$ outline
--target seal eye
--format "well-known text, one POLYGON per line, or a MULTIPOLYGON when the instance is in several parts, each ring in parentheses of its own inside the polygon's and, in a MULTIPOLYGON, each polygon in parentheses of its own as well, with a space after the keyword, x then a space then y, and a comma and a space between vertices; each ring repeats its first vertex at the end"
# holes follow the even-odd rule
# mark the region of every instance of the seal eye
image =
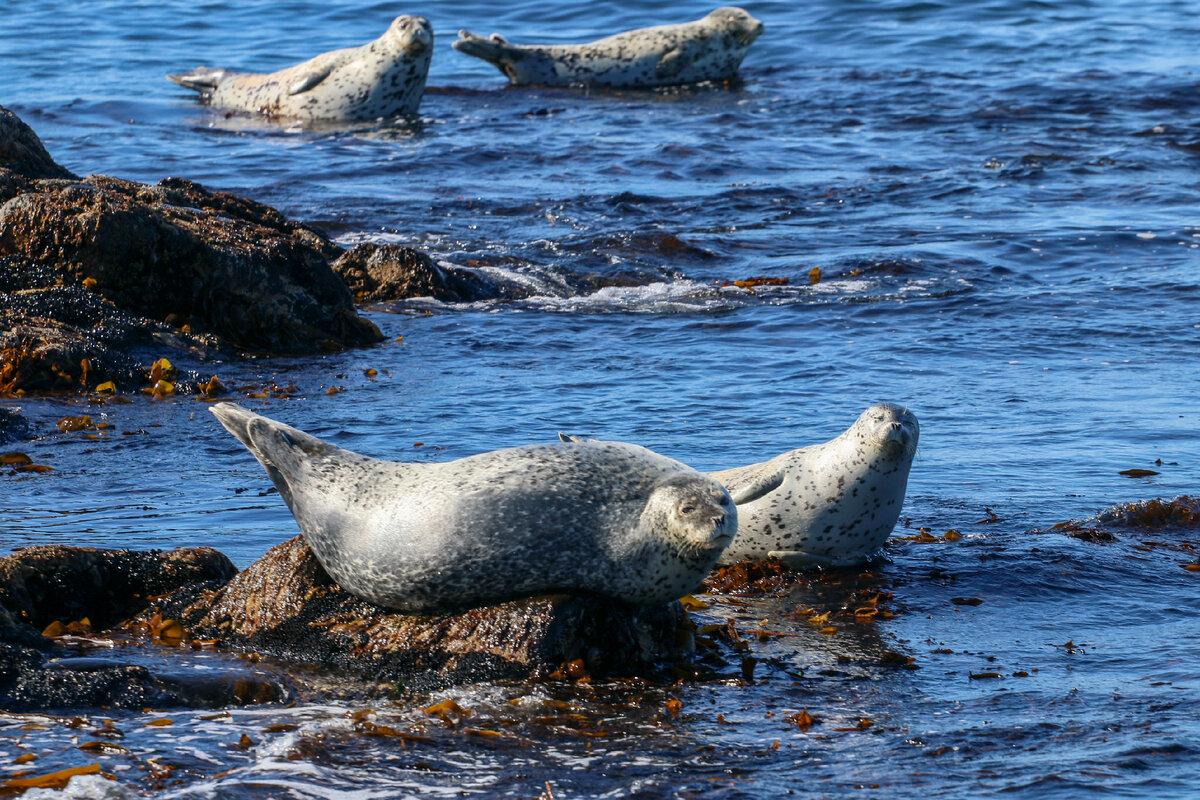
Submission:
POLYGON ((680 513, 684 515, 688 515, 693 514, 695 510, 694 506, 689 505, 685 505, 680 509, 680 513))

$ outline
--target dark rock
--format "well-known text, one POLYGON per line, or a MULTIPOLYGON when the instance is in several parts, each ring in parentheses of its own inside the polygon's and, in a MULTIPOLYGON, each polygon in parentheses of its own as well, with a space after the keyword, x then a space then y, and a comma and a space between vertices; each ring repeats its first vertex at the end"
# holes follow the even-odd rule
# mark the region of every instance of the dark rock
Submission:
POLYGON ((475 271, 437 265, 427 255, 416 249, 397 245, 367 244, 358 244, 332 264, 333 269, 344 281, 358 303, 373 303, 420 297, 430 297, 447 302, 470 302, 501 297, 506 293, 498 283, 475 271))
POLYGON ((174 707, 211 708, 288 700, 291 692, 286 682, 270 677, 170 675, 154 673, 145 666, 109 658, 67 656, 49 660, 39 650, 0 642, 0 708, 12 712, 99 707, 136 709, 174 707))
POLYGON ((328 263, 342 252, 326 235, 289 219, 271 207, 178 178, 166 178, 154 186, 103 176, 77 177, 55 164, 28 125, 0 106, 0 394, 21 391, 81 391, 111 379, 122 389, 147 381, 146 364, 161 358, 163 347, 200 358, 222 348, 254 353, 307 353, 373 343, 383 338, 376 325, 358 315, 349 291, 328 263))
POLYGON ((248 201, 239 204, 230 195, 215 195, 190 182, 170 179, 155 187, 94 175, 79 183, 46 182, 0 206, 0 253, 52 265, 64 286, 81 286, 86 281, 94 291, 124 311, 156 320, 184 320, 191 330, 213 333, 242 350, 278 353, 315 351, 370 343, 382 338, 375 325, 358 316, 346 287, 330 269, 325 255, 331 245, 316 233, 287 222, 248 201), (187 201, 189 206, 172 205, 163 198, 187 201))
POLYGON ((170 551, 130 551, 47 545, 23 549, 0 559, 0 605, 39 630, 55 621, 65 622, 89 618, 95 630, 106 628, 144 609, 150 597, 165 594, 188 584, 228 580, 237 570, 226 556, 211 548, 193 548, 170 551))
POLYGON ((5 168, 19 175, 31 178, 76 178, 73 174, 56 163, 46 150, 37 134, 18 117, 6 108, 0 105, 0 167, 5 168))
POLYGON ((29 438, 31 434, 28 422, 18 412, 0 406, 0 444, 13 441, 25 440, 29 438))
POLYGON ((194 637, 218 637, 234 647, 280 658, 324 665, 374 680, 398 682, 415 689, 430 689, 475 681, 542 677, 566 663, 581 659, 591 675, 626 674, 641 671, 675 655, 678 635, 689 623, 679 603, 637 610, 608 599, 552 595, 451 614, 419 616, 401 614, 367 603, 345 592, 326 574, 300 536, 275 547, 214 596, 194 604, 179 615, 194 637))

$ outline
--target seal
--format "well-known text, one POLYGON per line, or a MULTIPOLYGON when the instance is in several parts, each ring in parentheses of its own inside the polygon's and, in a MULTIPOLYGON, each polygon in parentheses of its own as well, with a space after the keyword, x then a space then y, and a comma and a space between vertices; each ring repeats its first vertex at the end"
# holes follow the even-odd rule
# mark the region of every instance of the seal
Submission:
POLYGON ((819 565, 846 566, 862 562, 881 549, 898 521, 919 436, 919 425, 914 414, 895 404, 881 403, 867 408, 850 428, 831 441, 786 452, 765 462, 709 473, 724 484, 738 502, 739 528, 733 543, 720 555, 719 564, 729 564, 742 559, 776 557, 791 568, 819 565))
POLYGON ((512 45, 497 33, 486 39, 462 29, 452 47, 460 52, 490 62, 507 76, 513 85, 574 86, 621 88, 646 88, 710 81, 723 81, 735 77, 749 47, 763 32, 763 24, 741 8, 723 6, 697 21, 632 30, 586 44, 574 45, 512 45))
POLYGON ((416 113, 424 90, 432 53, 433 34, 430 24, 423 17, 403 15, 396 18, 381 37, 362 46, 331 51, 274 73, 244 73, 201 67, 185 74, 167 75, 171 81, 201 93, 201 98, 215 107, 304 120, 368 120, 416 113))
POLYGON ((671 602, 697 588, 737 529, 736 505, 719 481, 637 445, 615 442, 576 442, 514 447, 441 463, 410 463, 379 460, 354 453, 230 403, 212 405, 214 415, 260 462, 292 512, 306 541, 324 568, 344 589, 370 602, 407 613, 431 614, 549 593, 586 593, 611 597, 637 606, 671 602))
MULTIPOLYGON (((786 452, 766 462, 709 473, 727 487, 738 508, 739 524, 735 540, 722 553, 717 563, 727 565, 743 559, 775 557, 791 568, 814 566, 846 566, 862 562, 882 548, 898 520, 919 435, 919 426, 914 414, 895 404, 881 403, 866 409, 849 429, 831 441, 786 452)), ((579 442, 583 439, 560 432, 560 440, 579 442)))

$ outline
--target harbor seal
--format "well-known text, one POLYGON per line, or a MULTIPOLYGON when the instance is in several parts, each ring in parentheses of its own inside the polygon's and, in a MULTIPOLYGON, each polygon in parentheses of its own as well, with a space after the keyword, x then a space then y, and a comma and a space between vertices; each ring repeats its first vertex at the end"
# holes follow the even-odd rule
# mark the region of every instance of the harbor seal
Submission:
POLYGON ((737 529, 736 506, 717 480, 637 445, 614 442, 557 443, 509 448, 442 463, 389 462, 352 453, 229 402, 210 407, 219 420, 258 459, 290 508, 307 542, 326 571, 347 591, 379 605, 409 613, 437 613, 549 593, 591 593, 639 605, 671 602, 697 588, 737 529))
POLYGON ((851 427, 833 440, 784 453, 766 462, 709 473, 727 487, 736 499, 741 495, 757 498, 738 502, 739 528, 733 543, 720 555, 719 564, 729 564, 742 559, 774 556, 792 568, 816 565, 845 566, 861 562, 882 548, 898 520, 905 496, 909 472, 918 445, 919 426, 915 415, 900 406, 881 402, 865 410, 851 427))
POLYGON ((381 37, 362 46, 331 51, 274 73, 244 73, 201 67, 187 74, 167 75, 171 81, 200 92, 202 98, 215 107, 304 120, 368 120, 416 113, 424 90, 432 53, 433 33, 430 25, 424 17, 403 15, 396 18, 381 37))
MULTIPOLYGON (((717 563, 727 565, 743 559, 776 557, 791 568, 819 565, 846 566, 861 562, 882 548, 899 517, 905 495, 909 472, 918 445, 919 426, 914 414, 899 406, 882 402, 866 409, 849 429, 831 441, 787 452, 761 463, 708 473, 726 486, 738 506, 739 526, 734 541, 722 553, 717 563)), ((581 441, 578 437, 559 434, 562 440, 581 441)))
POLYGON ((586 44, 574 45, 511 45, 498 33, 484 39, 463 29, 452 46, 459 52, 488 61, 505 74, 513 85, 580 86, 619 88, 643 88, 732 79, 735 75, 749 47, 763 31, 763 24, 741 8, 723 6, 697 21, 632 30, 586 44))

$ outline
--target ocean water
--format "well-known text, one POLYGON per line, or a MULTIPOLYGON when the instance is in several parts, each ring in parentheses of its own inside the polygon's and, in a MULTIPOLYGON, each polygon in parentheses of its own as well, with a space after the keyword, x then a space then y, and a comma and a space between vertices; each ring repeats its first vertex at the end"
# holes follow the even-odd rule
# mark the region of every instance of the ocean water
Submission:
MULTIPOLYGON (((36 772, 98 762, 119 780, 76 778, 75 793, 212 797, 552 796, 556 797, 1188 797, 1199 780, 1200 642, 1196 622, 1195 530, 1125 531, 1116 543, 1082 542, 1049 529, 1118 504, 1200 492, 1200 221, 1196 175, 1200 164, 1200 33, 1185 2, 904 2, 880 0, 745 3, 765 25, 734 87, 605 93, 511 88, 495 69, 449 48, 460 27, 521 42, 582 42, 633 27, 696 19, 712 8, 692 3, 272 2, 15 2, 0 8, 0 101, 30 124, 68 169, 152 182, 174 175, 251 197, 325 229, 343 243, 396 242, 530 286, 527 300, 451 305, 419 300, 366 310, 388 338, 376 347, 319 357, 216 362, 201 367, 242 388, 296 387, 283 396, 243 401, 265 413, 368 455, 434 461, 553 438, 558 431, 638 442, 704 470, 744 464, 833 437, 878 399, 907 405, 921 421, 921 441, 898 536, 960 530, 959 542, 894 542, 868 574, 822 574, 778 596, 715 600, 699 619, 788 633, 750 641, 758 665, 749 682, 736 662, 701 681, 482 686, 371 707, 379 723, 420 732, 427 742, 366 736, 349 715, 364 705, 317 702, 213 713, 109 714, 128 752, 79 751, 84 734, 57 719, 0 715, 0 764, 34 751, 36 772), (424 14, 436 31, 429 85, 417 123, 282 126, 210 110, 163 76, 201 64, 265 71, 378 36, 397 13, 424 14), (863 584, 891 593, 894 618, 842 625, 823 636, 795 611, 863 584), (442 724, 420 708, 448 696, 473 712, 467 723, 442 724), (881 667, 885 650, 911 656, 919 670, 881 667), (746 291, 728 283, 759 275, 789 281, 746 291), (820 720, 807 728, 785 720, 804 708, 820 720)), ((10 398, 43 436, 20 447, 54 472, 0 476, 0 552, 39 542, 118 547, 216 546, 244 567, 296 528, 256 464, 193 398, 95 406, 65 398, 10 398), (115 425, 98 440, 55 431, 55 420, 86 411, 115 425)))

